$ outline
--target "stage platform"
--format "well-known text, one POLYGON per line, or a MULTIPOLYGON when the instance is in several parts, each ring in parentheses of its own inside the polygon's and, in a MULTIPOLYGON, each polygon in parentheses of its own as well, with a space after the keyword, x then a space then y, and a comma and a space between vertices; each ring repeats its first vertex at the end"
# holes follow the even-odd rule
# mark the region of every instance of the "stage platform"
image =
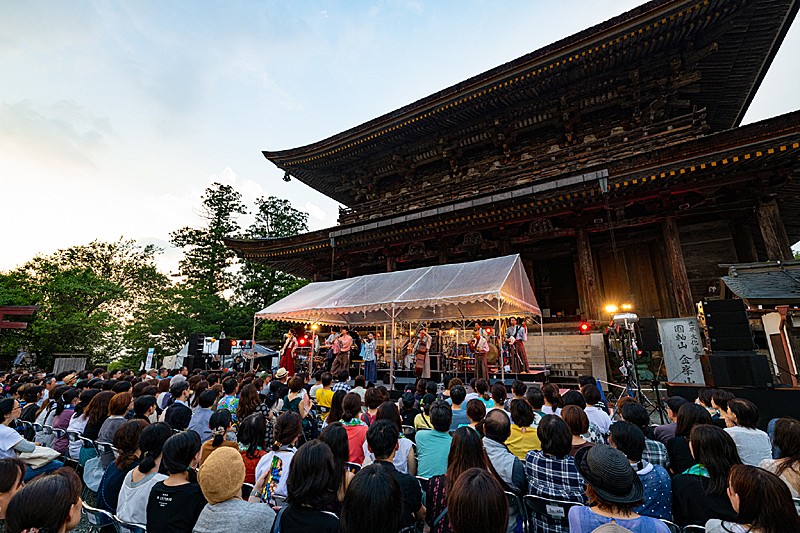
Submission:
MULTIPOLYGON (((508 388, 517 379, 526 383, 543 383, 545 380, 545 368, 542 366, 532 366, 530 372, 518 374, 506 373, 504 382, 508 388)), ((432 370, 430 379, 437 383, 447 384, 449 380, 456 377, 462 380, 466 385, 474 376, 474 372, 461 372, 457 373, 432 370)), ((397 390, 403 390, 406 385, 416 383, 417 378, 414 370, 394 370, 394 388, 397 390)), ((389 373, 388 369, 378 369, 378 379, 385 383, 389 383, 389 373)), ((501 373, 489 371, 489 380, 493 383, 501 380, 501 373)))

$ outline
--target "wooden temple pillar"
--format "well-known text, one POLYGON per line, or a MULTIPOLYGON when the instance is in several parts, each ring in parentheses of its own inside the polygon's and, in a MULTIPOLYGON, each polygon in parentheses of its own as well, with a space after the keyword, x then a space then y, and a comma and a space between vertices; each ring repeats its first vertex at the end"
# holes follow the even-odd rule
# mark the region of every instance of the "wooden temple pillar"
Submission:
POLYGON ((663 220, 662 226, 670 277, 670 284, 673 290, 677 312, 679 317, 690 317, 696 315, 696 309, 692 299, 691 291, 682 251, 678 226, 674 217, 668 217, 663 220))
POLYGON ((386 272, 392 272, 396 271, 396 258, 391 256, 390 257, 387 253, 386 260, 386 272))
POLYGON ((791 247, 778 207, 777 202, 774 198, 770 200, 760 202, 756 208, 757 217, 761 233, 766 250, 768 261, 789 260, 793 258, 791 247))
POLYGON ((576 239, 577 245, 577 264, 578 268, 576 274, 578 278, 582 316, 583 320, 597 320, 601 317, 600 308, 600 297, 592 252, 587 231, 582 228, 577 231, 576 239))

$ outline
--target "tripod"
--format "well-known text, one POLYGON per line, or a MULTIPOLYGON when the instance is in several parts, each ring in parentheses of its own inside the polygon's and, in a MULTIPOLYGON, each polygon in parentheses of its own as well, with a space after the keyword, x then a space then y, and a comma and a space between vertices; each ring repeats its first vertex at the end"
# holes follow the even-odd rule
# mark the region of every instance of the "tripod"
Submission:
POLYGON ((624 384, 628 395, 634 398, 647 409, 650 415, 658 411, 662 425, 664 422, 664 415, 659 388, 660 383, 657 378, 651 381, 656 401, 655 405, 642 391, 637 362, 638 354, 638 347, 634 328, 636 324, 627 322, 614 328, 615 335, 613 341, 619 346, 618 353, 621 360, 620 371, 624 379, 624 384))

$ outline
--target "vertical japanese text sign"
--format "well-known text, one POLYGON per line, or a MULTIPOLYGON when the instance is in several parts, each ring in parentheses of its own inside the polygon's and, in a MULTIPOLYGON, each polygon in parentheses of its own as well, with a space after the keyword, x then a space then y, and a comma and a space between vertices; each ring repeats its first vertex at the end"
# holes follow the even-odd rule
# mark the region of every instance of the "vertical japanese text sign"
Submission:
POLYGON ((700 358, 703 354, 703 346, 699 326, 696 318, 675 318, 673 319, 658 319, 658 325, 668 382, 705 385, 704 377, 700 358))

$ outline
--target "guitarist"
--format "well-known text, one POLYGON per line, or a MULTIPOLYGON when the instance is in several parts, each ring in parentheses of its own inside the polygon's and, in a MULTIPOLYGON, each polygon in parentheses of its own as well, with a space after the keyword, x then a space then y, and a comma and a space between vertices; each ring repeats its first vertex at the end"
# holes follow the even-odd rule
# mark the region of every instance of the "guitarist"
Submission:
POLYGON ((427 328, 423 326, 419 331, 418 338, 414 346, 414 351, 416 358, 416 363, 415 372, 418 377, 422 377, 428 380, 431 376, 430 369, 430 359, 429 352, 432 342, 432 337, 427 332, 427 328))

